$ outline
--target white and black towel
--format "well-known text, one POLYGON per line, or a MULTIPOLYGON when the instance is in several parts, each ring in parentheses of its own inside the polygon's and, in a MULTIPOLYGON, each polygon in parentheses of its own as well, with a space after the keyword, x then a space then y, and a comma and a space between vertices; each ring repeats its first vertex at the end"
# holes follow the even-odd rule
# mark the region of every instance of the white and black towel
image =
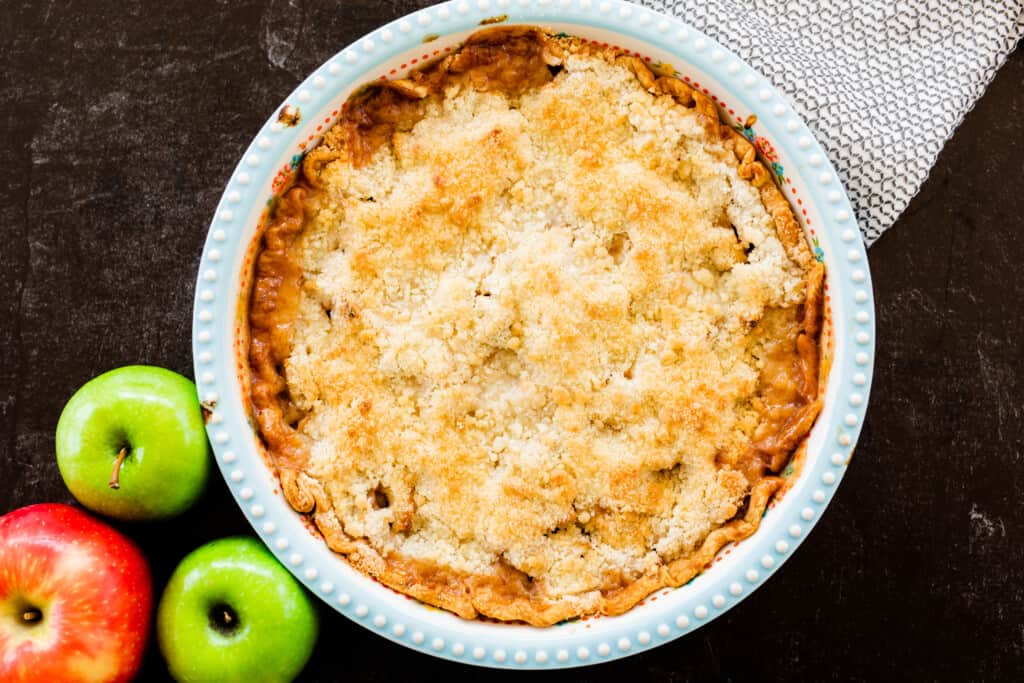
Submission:
POLYGON ((789 98, 822 143, 849 192, 865 241, 869 245, 893 224, 922 185, 939 152, 1024 34, 1024 0, 641 0, 650 7, 677 16, 730 48, 772 80, 789 98))

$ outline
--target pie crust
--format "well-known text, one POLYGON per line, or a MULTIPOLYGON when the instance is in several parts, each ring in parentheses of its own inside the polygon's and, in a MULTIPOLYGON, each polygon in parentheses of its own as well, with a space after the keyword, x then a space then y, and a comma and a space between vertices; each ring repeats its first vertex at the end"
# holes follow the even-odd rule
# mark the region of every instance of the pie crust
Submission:
POLYGON ((327 545, 358 569, 395 590, 461 615, 548 625, 585 614, 622 614, 656 589, 687 583, 727 544, 753 534, 771 497, 786 485, 780 474, 818 415, 823 273, 785 199, 748 140, 721 120, 711 99, 671 75, 656 75, 640 58, 533 27, 503 27, 475 33, 458 49, 404 79, 371 83, 351 97, 338 121, 304 160, 300 179, 279 199, 264 229, 248 304, 250 383, 254 421, 290 506, 311 518, 327 545))

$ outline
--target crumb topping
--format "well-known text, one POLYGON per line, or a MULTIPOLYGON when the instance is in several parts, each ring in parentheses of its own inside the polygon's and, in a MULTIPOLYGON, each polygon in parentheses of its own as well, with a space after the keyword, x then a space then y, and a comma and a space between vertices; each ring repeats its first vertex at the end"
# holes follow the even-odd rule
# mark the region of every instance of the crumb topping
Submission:
MULTIPOLYGON (((287 437, 289 464, 302 473, 288 498, 306 500, 330 543, 348 550, 350 561, 396 587, 471 617, 475 612, 539 623, 609 608, 608 601, 630 585, 677 585, 671 567, 705 547, 713 532, 746 515, 756 486, 780 465, 780 431, 806 432, 817 411, 797 340, 817 333, 806 329, 809 282, 821 279, 802 248, 786 243, 762 189, 744 175, 735 140, 708 123, 707 108, 686 105, 669 89, 644 86, 651 74, 614 55, 547 40, 529 57, 546 67, 524 88, 486 88, 479 81, 497 70, 486 53, 444 77, 429 74, 400 88, 410 105, 353 144, 353 127, 336 126, 306 164, 311 188, 301 189, 301 229, 291 231, 287 249, 295 284, 285 341, 276 343, 279 384, 267 396, 287 396, 287 405, 268 417, 287 437), (455 598, 427 585, 440 575, 466 579, 455 598), (491 585, 511 581, 519 587, 502 592, 491 585)), ((254 350, 260 339, 259 302, 254 298, 254 350)), ((254 353, 254 367, 268 360, 254 353)))

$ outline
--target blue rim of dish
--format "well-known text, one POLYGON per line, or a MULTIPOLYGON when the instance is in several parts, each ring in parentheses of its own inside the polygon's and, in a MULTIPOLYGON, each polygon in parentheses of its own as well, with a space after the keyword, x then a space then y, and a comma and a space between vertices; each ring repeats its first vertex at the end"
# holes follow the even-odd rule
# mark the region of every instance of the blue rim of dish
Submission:
POLYGON ((765 112, 758 125, 795 166, 810 206, 815 208, 830 290, 835 342, 824 410, 812 432, 804 465, 790 491, 732 558, 656 604, 650 603, 619 616, 567 628, 540 628, 467 621, 399 595, 352 569, 312 534, 279 494, 276 481, 258 451, 237 378, 235 344, 241 267, 249 246, 247 226, 260 219, 279 158, 296 142, 272 116, 255 137, 231 177, 214 215, 200 262, 193 317, 193 349, 196 381, 201 401, 210 411, 207 429, 219 468, 243 513, 276 557, 313 593, 357 623, 408 648, 455 661, 499 668, 544 669, 585 666, 642 652, 693 631, 733 607, 772 575, 802 542, 831 499, 851 457, 865 414, 874 358, 874 306, 866 253, 847 197, 833 167, 801 118, 766 78, 714 40, 679 20, 622 0, 454 0, 410 13, 360 38, 319 67, 285 100, 319 113, 344 89, 376 77, 375 69, 391 57, 422 44, 426 37, 475 29, 481 21, 502 13, 510 24, 576 24, 582 29, 610 30, 673 54, 679 62, 703 71, 725 87, 731 99, 751 112, 765 112))

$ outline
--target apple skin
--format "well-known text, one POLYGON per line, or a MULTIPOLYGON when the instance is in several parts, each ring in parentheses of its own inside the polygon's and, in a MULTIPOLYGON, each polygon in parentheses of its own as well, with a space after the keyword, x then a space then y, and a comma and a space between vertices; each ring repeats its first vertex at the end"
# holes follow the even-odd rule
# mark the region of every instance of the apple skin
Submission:
POLYGON ((214 541, 198 548, 181 561, 169 581, 158 606, 157 629, 159 643, 172 676, 181 683, 242 682, 246 683, 291 681, 300 673, 312 652, 317 637, 318 625, 316 609, 300 584, 257 539, 250 537, 233 537, 214 541), (233 614, 233 630, 228 632, 216 626, 212 615, 222 613, 221 606, 227 606, 233 614))
POLYGON ((148 563, 135 545, 118 532, 79 509, 64 504, 38 504, 21 508, 0 517, 0 680, 9 683, 60 681, 67 683, 117 683, 131 680, 139 670, 147 639, 152 603, 152 586, 148 563), (40 620, 29 625, 22 616, 33 608, 39 610, 40 620))
POLYGON ((194 383, 184 377, 167 369, 150 366, 127 366, 110 371, 91 380, 76 392, 65 407, 58 422, 56 437, 57 462, 64 481, 77 500, 90 509, 112 517, 129 520, 161 519, 178 515, 191 506, 202 493, 209 476, 210 459, 203 418, 194 383), (121 447, 129 449, 118 472, 119 489, 109 484, 121 447))

